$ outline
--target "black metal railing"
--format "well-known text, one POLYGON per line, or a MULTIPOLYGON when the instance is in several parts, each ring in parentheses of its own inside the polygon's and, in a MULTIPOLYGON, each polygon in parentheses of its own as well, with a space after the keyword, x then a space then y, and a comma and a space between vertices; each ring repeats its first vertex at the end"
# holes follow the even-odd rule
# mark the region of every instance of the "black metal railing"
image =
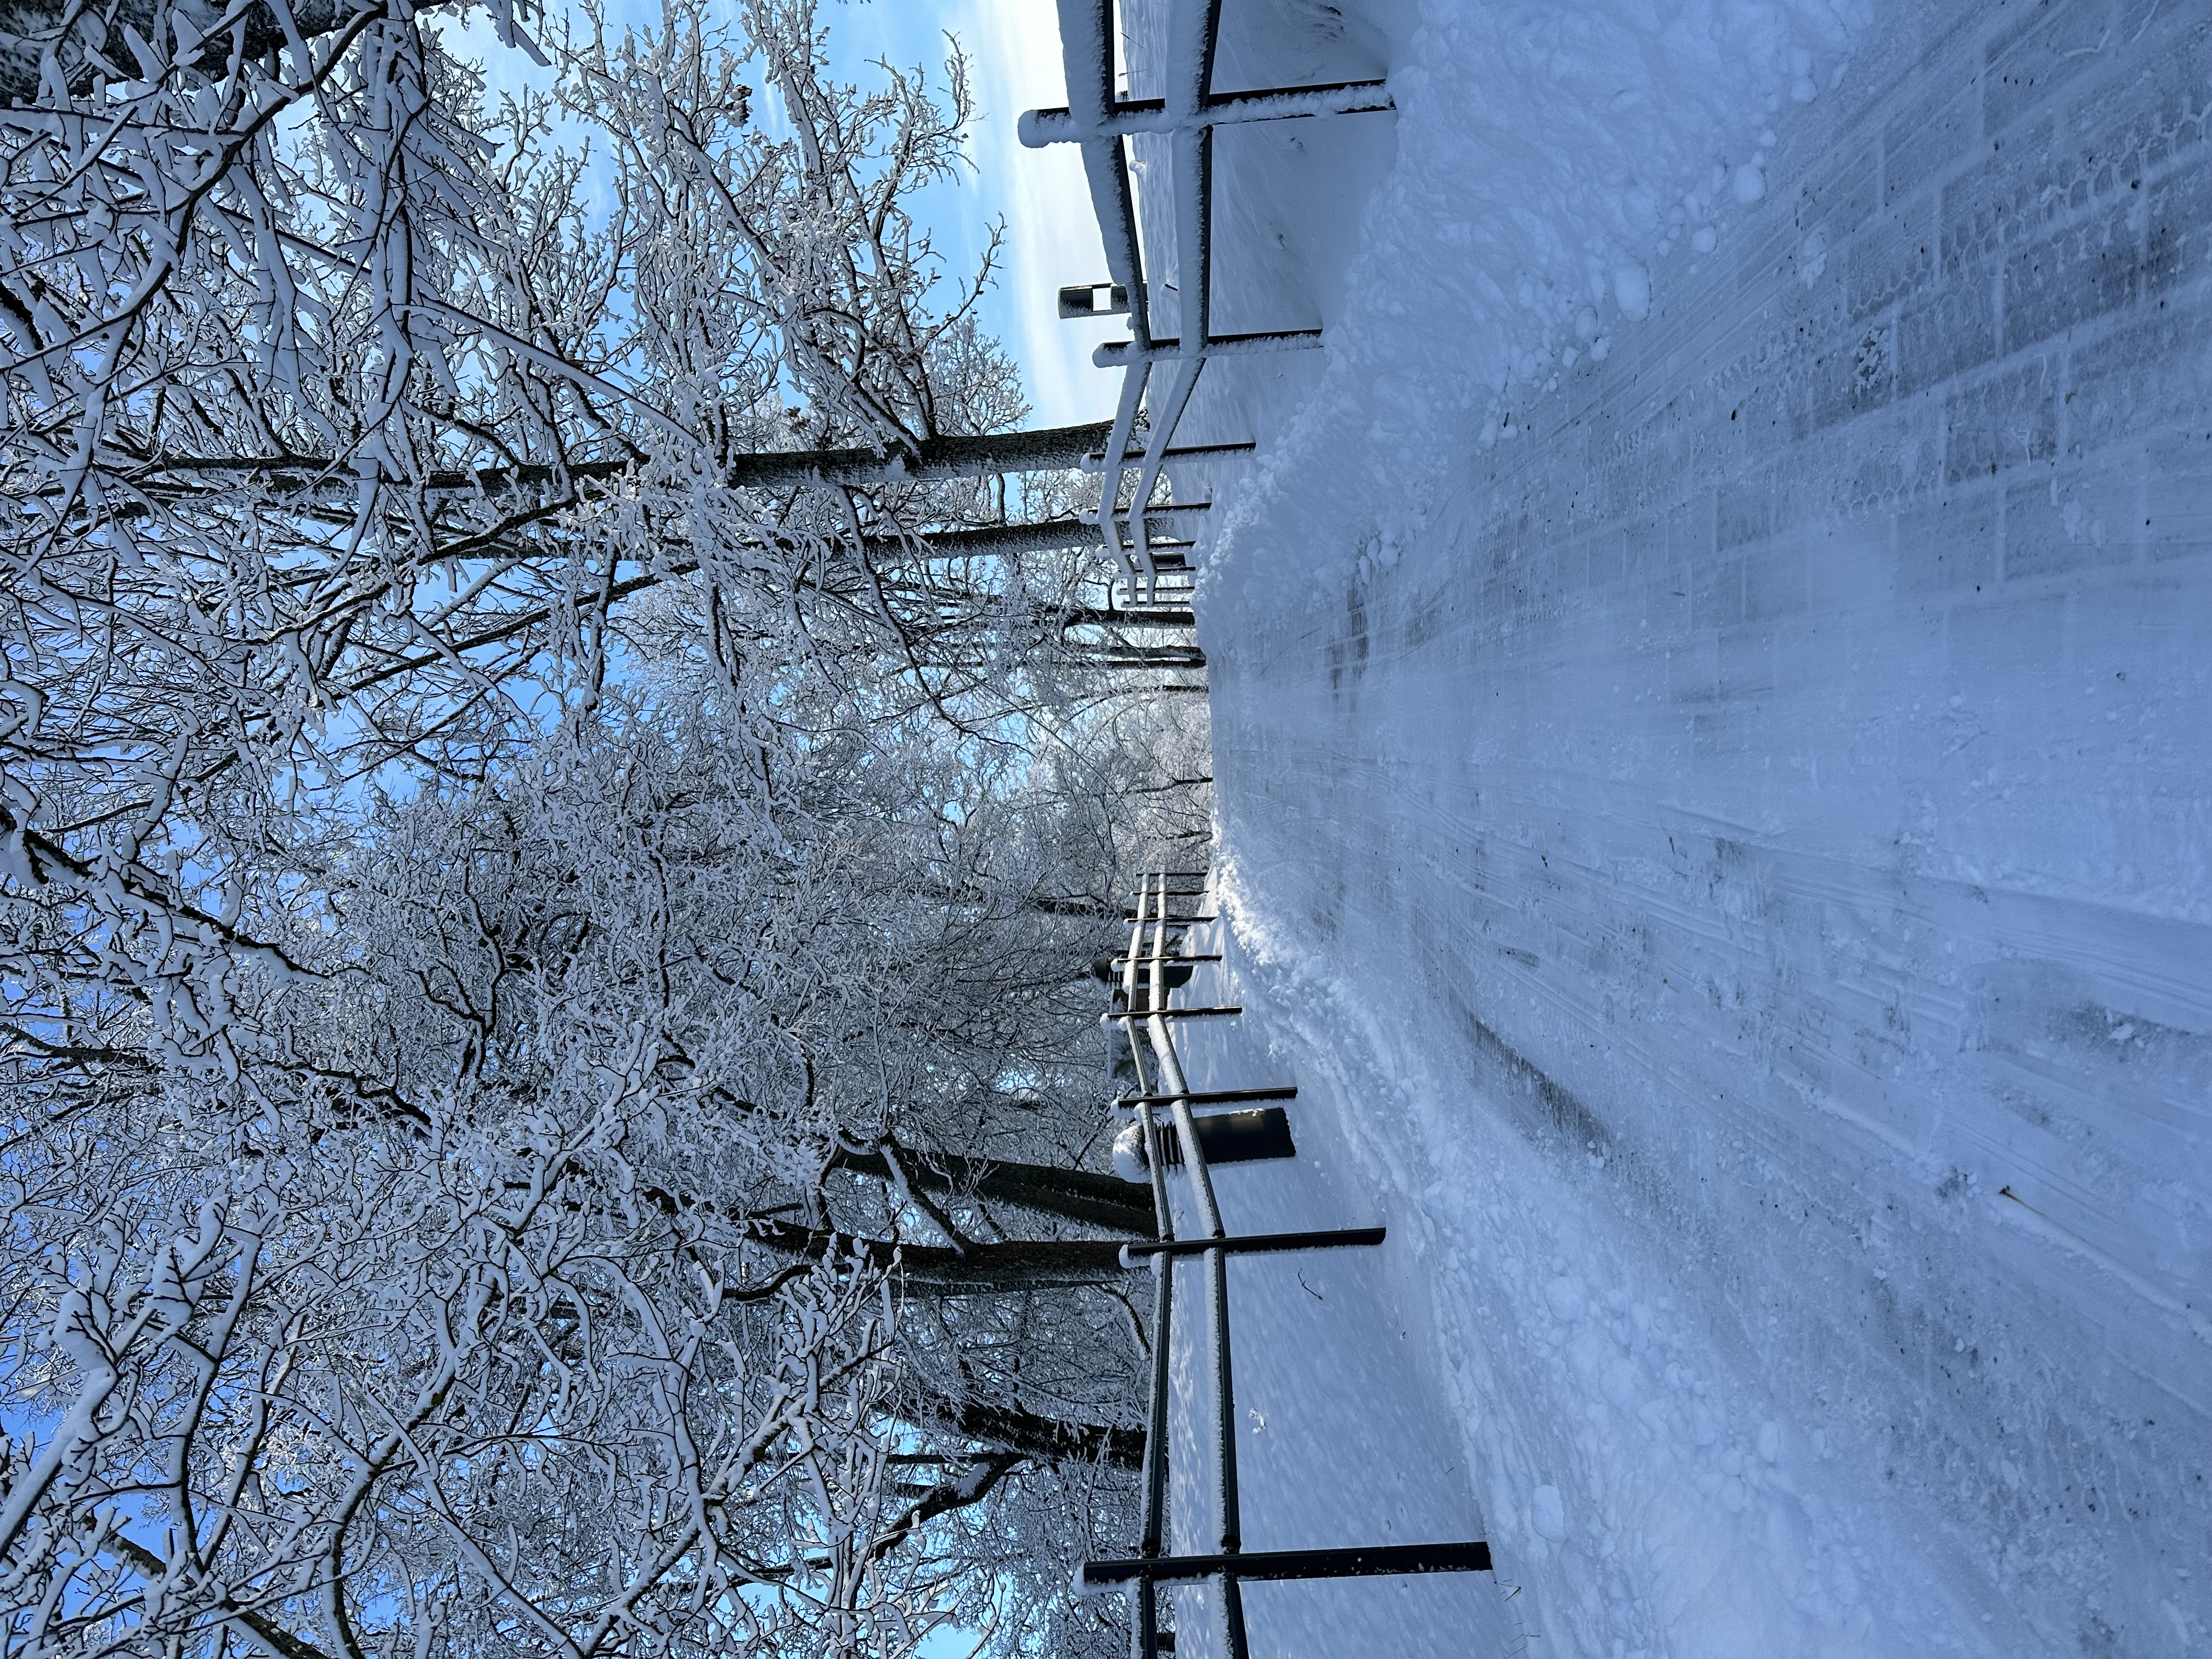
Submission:
POLYGON ((1155 1278, 1140 1534, 1135 1559, 1086 1562, 1079 1586, 1087 1590, 1127 1585, 1133 1595, 1133 1659, 1157 1659, 1162 1650, 1158 1592, 1162 1584, 1216 1583, 1226 1659, 1249 1659, 1240 1583, 1491 1570, 1488 1546, 1482 1540, 1247 1553, 1243 1548, 1236 1453, 1234 1388, 1227 1266, 1232 1255, 1379 1246, 1387 1236, 1383 1227, 1237 1236, 1227 1232, 1216 1198, 1197 1106, 1295 1097, 1295 1086, 1200 1091, 1190 1089, 1174 1041, 1173 1021, 1196 1014, 1235 1014, 1237 1006, 1174 1007, 1171 967, 1193 958, 1170 951, 1170 933, 1184 925, 1167 914, 1170 896, 1203 897, 1206 889, 1170 885, 1191 878, 1158 871, 1139 882, 1128 950, 1121 958, 1121 1002, 1105 1020, 1127 1035, 1135 1090, 1112 1101, 1113 1110, 1134 1117, 1153 1200, 1157 1237, 1123 1248, 1127 1266, 1149 1259, 1155 1278), (1164 1555, 1170 1351, 1176 1260, 1199 1257, 1205 1279, 1212 1437, 1210 1462, 1219 1529, 1213 1553, 1164 1555), (1188 1181, 1197 1237, 1178 1237, 1167 1185, 1166 1169, 1178 1160, 1188 1181), (1171 1158, 1163 1135, 1171 1128, 1181 1159, 1171 1158))
POLYGON ((1126 369, 1110 438, 1100 464, 1106 475, 1096 523, 1115 571, 1127 577, 1139 600, 1149 599, 1164 562, 1152 520, 1163 514, 1152 502, 1164 465, 1182 455, 1221 453, 1231 445, 1177 451, 1171 441, 1206 363, 1211 358, 1318 346, 1317 328, 1222 335, 1212 328, 1212 137, 1218 125, 1390 110, 1386 82, 1370 81, 1217 94, 1212 88, 1221 0, 1188 0, 1170 9, 1170 73, 1164 97, 1124 100, 1115 88, 1115 0, 1057 0, 1069 103, 1066 108, 1028 111, 1020 119, 1021 142, 1033 149, 1061 142, 1079 144, 1109 267, 1108 281, 1060 289, 1062 318, 1127 313, 1132 337, 1097 347, 1094 362, 1126 369), (1157 314, 1137 219, 1127 139, 1135 133, 1163 133, 1170 140, 1174 200, 1175 304, 1171 320, 1157 314), (1139 477, 1124 505, 1125 485, 1133 469, 1139 477))

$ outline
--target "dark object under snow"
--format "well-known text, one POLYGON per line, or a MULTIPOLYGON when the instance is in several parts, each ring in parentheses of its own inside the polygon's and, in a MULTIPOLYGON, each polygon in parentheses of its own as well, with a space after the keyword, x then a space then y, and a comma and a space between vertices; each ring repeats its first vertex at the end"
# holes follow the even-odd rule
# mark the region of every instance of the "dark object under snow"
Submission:
MULTIPOLYGON (((1197 1116, 1194 1120, 1200 1147, 1208 1165, 1290 1158, 1297 1155, 1285 1115, 1281 1108, 1272 1107, 1197 1116)), ((1129 1181, 1146 1180, 1142 1133, 1132 1124, 1116 1138, 1115 1170, 1129 1181)), ((1161 1137, 1168 1165, 1179 1168, 1182 1161, 1181 1142, 1171 1124, 1163 1123, 1161 1137)))
MULTIPOLYGON (((1109 986, 1118 987, 1121 983, 1122 973, 1117 963, 1121 958, 1109 956, 1095 959, 1089 970, 1092 978, 1109 986)), ((1194 971, 1193 964, 1169 958, 1161 974, 1162 983, 1168 989, 1178 988, 1188 981, 1194 971)), ((1149 963, 1139 963, 1138 978, 1139 983, 1150 984, 1151 968, 1149 963)))

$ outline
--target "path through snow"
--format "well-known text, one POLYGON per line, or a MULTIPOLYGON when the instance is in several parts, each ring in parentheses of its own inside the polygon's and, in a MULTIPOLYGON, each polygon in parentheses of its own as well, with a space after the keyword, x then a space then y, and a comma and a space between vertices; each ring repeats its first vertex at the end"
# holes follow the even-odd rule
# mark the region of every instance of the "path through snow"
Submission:
MULTIPOLYGON (((1251 137, 1224 166, 1224 269, 1250 328, 1326 321, 1326 355, 1217 373, 1194 420, 1263 437, 1203 556, 1225 888, 1249 1015, 1232 1037, 1297 1073, 1298 1132, 1336 1194, 1315 1224, 1387 1220, 1397 1255, 1375 1305, 1404 1313, 1416 1381, 1456 1419, 1435 1501, 1479 1505, 1532 1652, 1556 1655, 2191 1654, 2212 1650, 2212 814, 2205 760, 2212 660, 2212 259, 2205 126, 2212 73, 2202 11, 2134 0, 1887 9, 1749 4, 1278 6, 1269 31, 1231 3, 1223 86, 1391 70, 1397 122, 1251 137)), ((1425 1486, 1389 1478, 1276 1490, 1277 1526, 1329 1533, 1425 1486)), ((1239 1347, 1251 1401, 1326 1393, 1339 1354, 1239 1347)), ((1408 1648, 1346 1611, 1340 1652, 1408 1648)), ((1433 1407, 1373 1383, 1375 1409, 1415 1422, 1433 1407)))

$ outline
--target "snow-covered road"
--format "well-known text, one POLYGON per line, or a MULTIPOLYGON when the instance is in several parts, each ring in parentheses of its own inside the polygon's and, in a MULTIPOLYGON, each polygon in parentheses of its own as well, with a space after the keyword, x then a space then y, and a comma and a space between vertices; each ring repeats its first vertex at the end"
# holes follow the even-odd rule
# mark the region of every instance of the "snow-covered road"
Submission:
MULTIPOLYGON (((1358 221, 1340 198, 1273 198, 1260 150, 1224 195, 1249 272, 1291 270, 1330 331, 1322 358, 1220 376, 1194 421, 1257 427, 1261 459, 1219 491, 1199 609, 1212 670, 1222 866, 1248 1017, 1236 1039, 1299 1077, 1298 1127, 1341 1210, 1299 1220, 1389 1223, 1395 1263, 1375 1304, 1428 1328, 1392 1381, 1449 1413, 1439 1525, 1468 1475, 1529 1652, 1558 1655, 2203 1654, 2212 1642, 2212 56, 2202 9, 2085 0, 2047 6, 1347 6, 1354 27, 1283 0, 1278 56, 1383 58, 1400 106, 1394 141, 1307 139, 1323 179, 1380 176, 1358 221)), ((1303 1539, 1398 1492, 1349 1476, 1248 1502, 1303 1539)), ((1323 1398, 1345 1356, 1295 1344, 1238 1357, 1254 1397, 1323 1398)), ((1328 1651, 1408 1651, 1388 1628, 1340 1613, 1328 1651)), ((1271 68, 1229 33, 1230 84, 1263 83, 1271 68)))

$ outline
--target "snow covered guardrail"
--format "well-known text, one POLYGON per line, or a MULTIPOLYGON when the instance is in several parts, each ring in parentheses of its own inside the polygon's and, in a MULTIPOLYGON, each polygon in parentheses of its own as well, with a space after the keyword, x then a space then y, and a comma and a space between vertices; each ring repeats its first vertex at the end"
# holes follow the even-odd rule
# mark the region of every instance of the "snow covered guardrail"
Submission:
POLYGON ((1158 574, 1147 511, 1178 422, 1209 357, 1317 346, 1319 329, 1216 335, 1211 327, 1212 132, 1220 125, 1390 110, 1386 82, 1370 81, 1217 94, 1212 89, 1221 0, 1191 0, 1172 8, 1166 96, 1124 100, 1116 94, 1114 48, 1115 0, 1057 0, 1069 106, 1024 112, 1018 125, 1022 143, 1034 149, 1060 142, 1079 144, 1109 267, 1107 283, 1060 289, 1062 317, 1127 313, 1132 338, 1100 346, 1093 359, 1102 367, 1124 365, 1126 373, 1106 454, 1123 459, 1109 467, 1096 523, 1113 567, 1149 598, 1158 574), (1137 132, 1165 133, 1172 140, 1175 268, 1179 274, 1172 335, 1158 333, 1137 222, 1127 140, 1137 132), (1129 459, 1141 413, 1145 425, 1137 459, 1129 459), (1132 469, 1139 477, 1124 507, 1123 487, 1132 469), (1154 383, 1154 368, 1173 365, 1164 386, 1154 383))
POLYGON ((1480 1540, 1246 1553, 1242 1548, 1227 1274, 1230 1255, 1380 1245, 1387 1235, 1382 1227, 1234 1236, 1224 1227, 1211 1176, 1208 1141, 1194 1107, 1295 1097, 1292 1086, 1201 1091, 1190 1089, 1175 1047, 1170 1022, 1180 1016, 1237 1013, 1238 1006, 1172 1007, 1168 999, 1190 975, 1188 961, 1220 959, 1170 952, 1170 933, 1189 921, 1168 915, 1170 897, 1203 897, 1206 887, 1175 886, 1175 872, 1159 872, 1143 878, 1137 894, 1129 947, 1120 958, 1120 1002, 1105 1022, 1127 1031, 1136 1090, 1111 1102, 1113 1110, 1133 1114, 1141 1149, 1141 1178, 1149 1183, 1155 1209, 1157 1239, 1123 1246, 1120 1259, 1129 1267, 1149 1257, 1156 1281, 1151 1336, 1152 1373, 1145 1444, 1141 1535, 1135 1559, 1086 1562, 1077 1587, 1084 1594, 1127 1585, 1133 1596, 1132 1659, 1158 1659, 1163 1650, 1158 1593, 1162 1585, 1216 1583, 1225 1659, 1249 1659, 1240 1584, 1246 1580, 1297 1580, 1491 1570, 1488 1545, 1480 1540), (1170 1353, 1176 1259, 1200 1257, 1206 1278, 1212 1477, 1220 1528, 1215 1553, 1164 1555, 1169 1448, 1170 1353), (1188 1181, 1197 1237, 1178 1238, 1164 1171, 1179 1160, 1188 1181), (1163 1133, 1171 1125, 1180 1160, 1172 1157, 1163 1133), (1154 1115, 1164 1104, 1170 1126, 1154 1115))

